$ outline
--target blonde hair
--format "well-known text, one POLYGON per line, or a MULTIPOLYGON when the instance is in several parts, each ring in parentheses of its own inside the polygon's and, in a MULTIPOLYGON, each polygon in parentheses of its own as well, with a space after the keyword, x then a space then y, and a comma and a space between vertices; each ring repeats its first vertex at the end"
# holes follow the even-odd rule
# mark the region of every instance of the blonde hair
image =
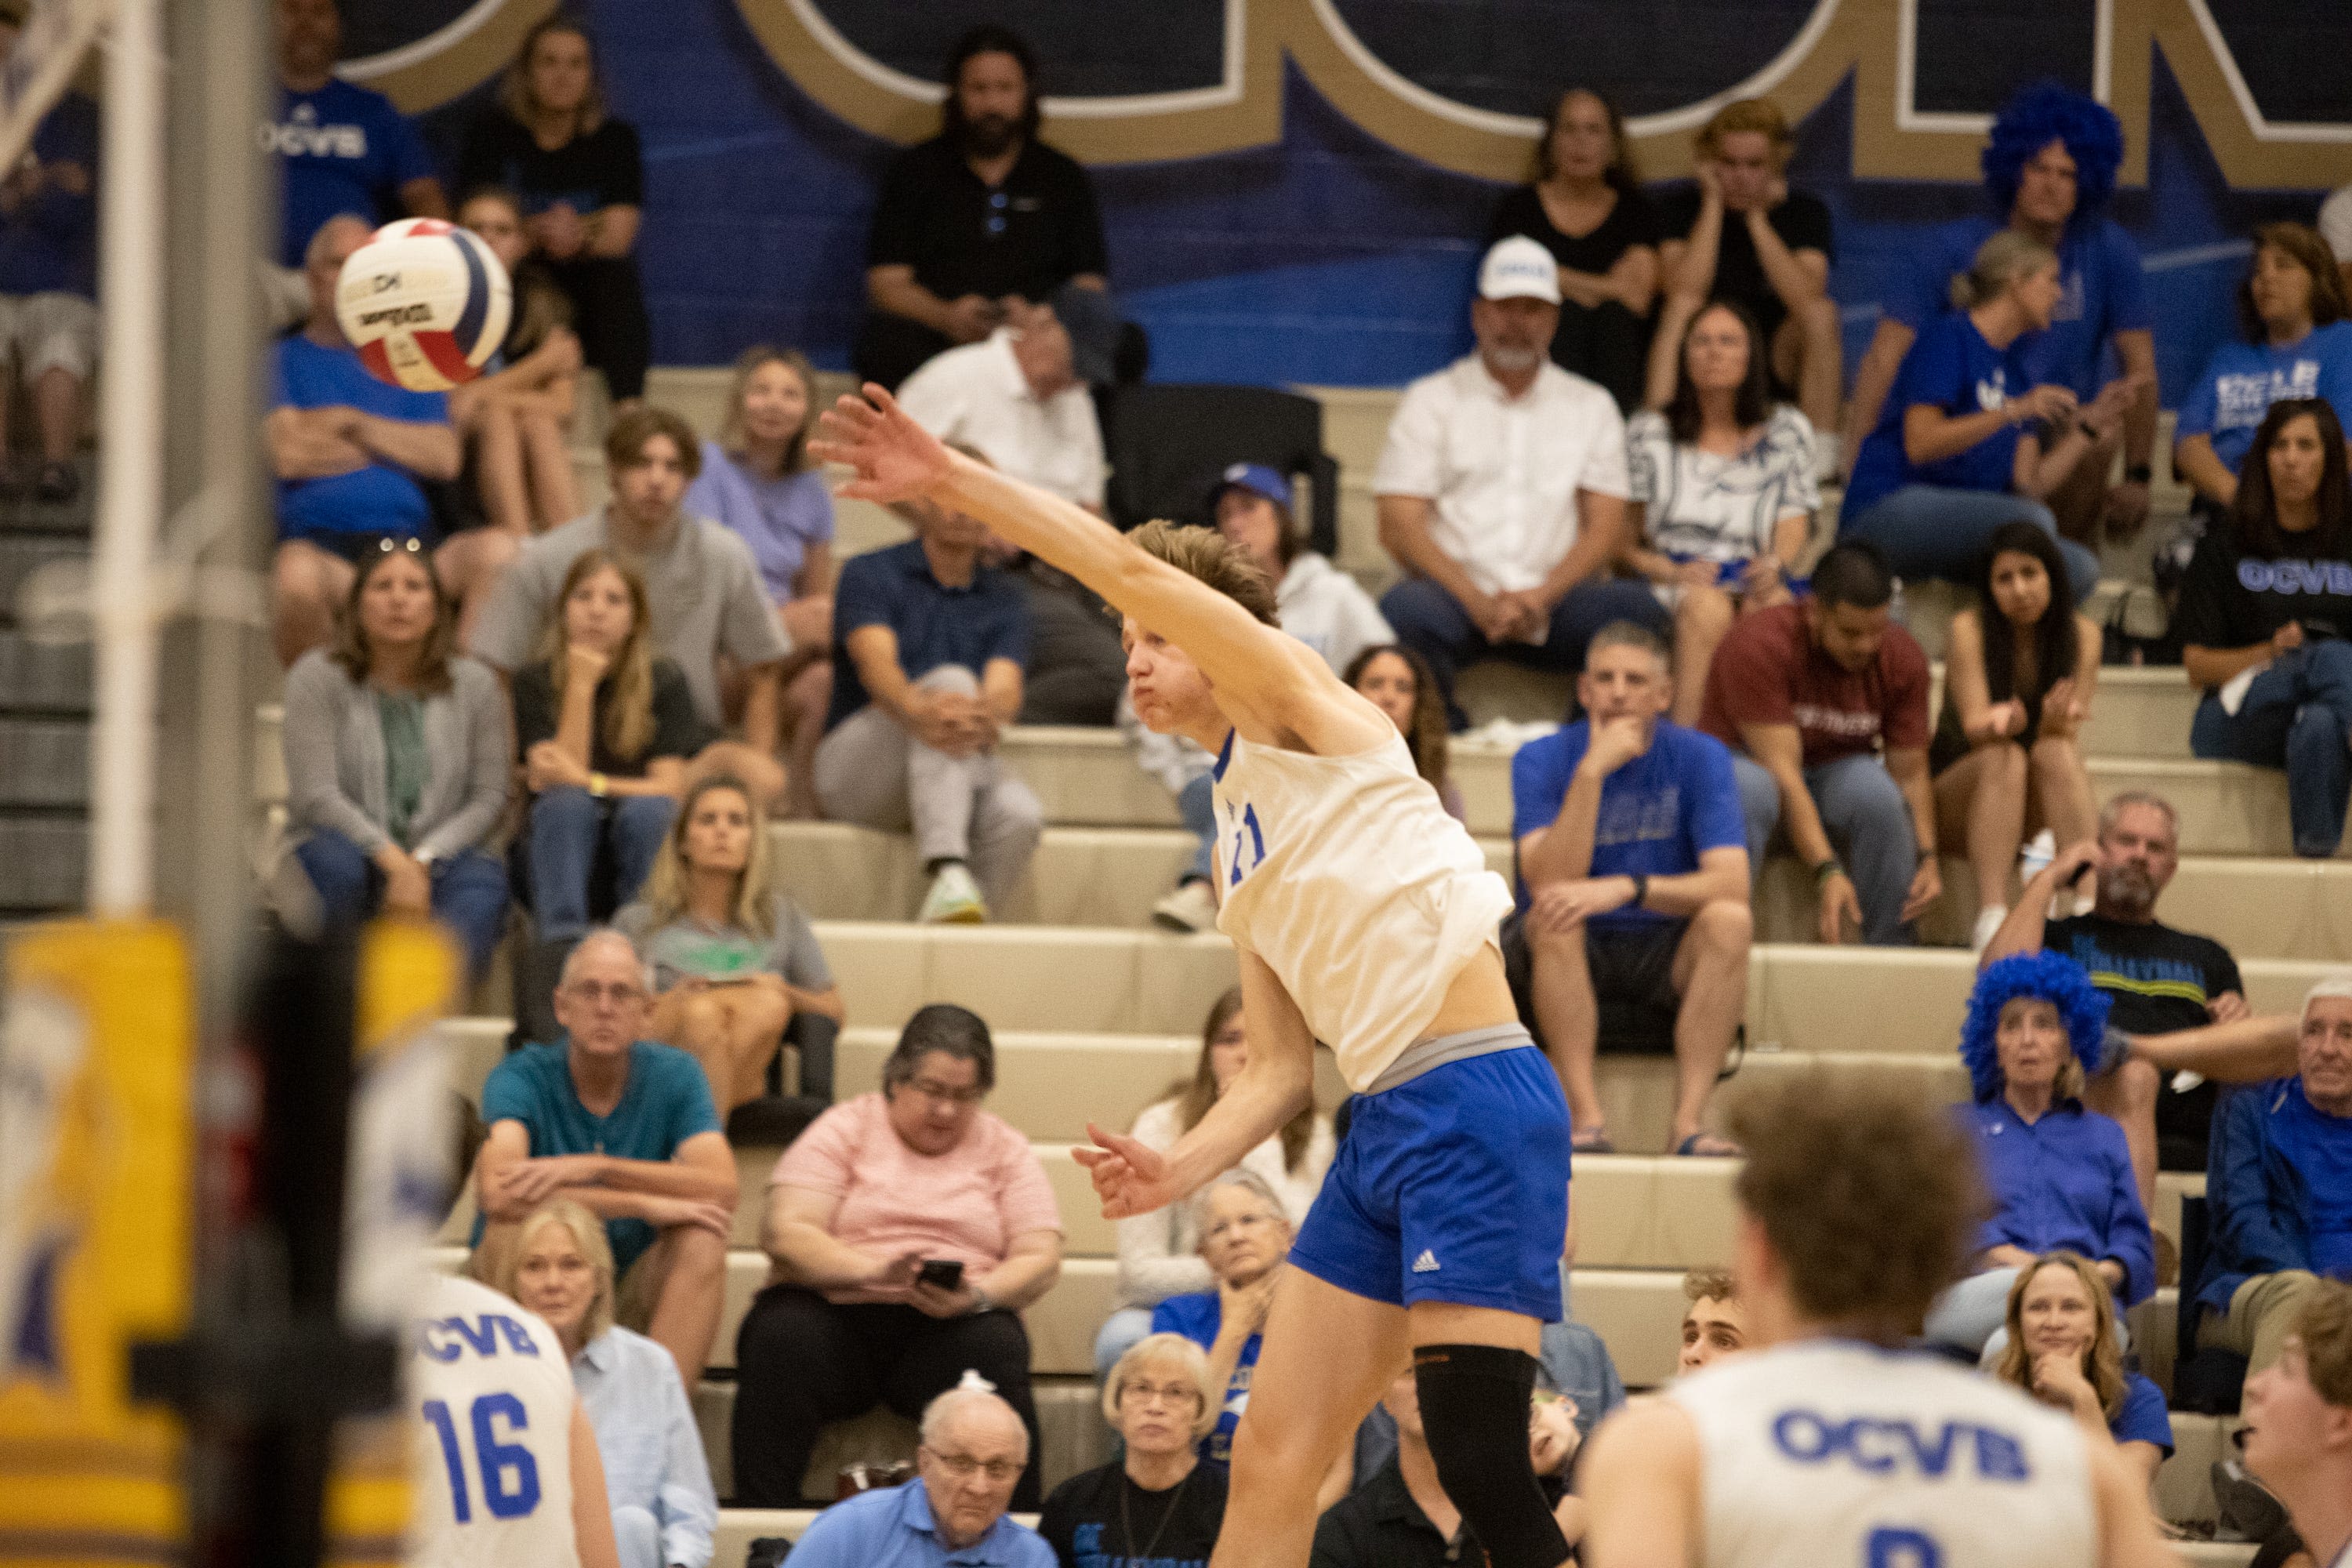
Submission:
POLYGON ((2082 1372, 2097 1394, 2103 1414, 2111 1423, 2121 1411, 2126 1387, 2114 1306, 2108 1285, 2089 1261, 2073 1251, 2060 1250, 2040 1255, 2020 1270, 2007 1296, 2005 1317, 2008 1341, 1995 1371, 2000 1379, 2032 1393, 2032 1356, 2026 1347, 2021 1321, 2024 1298, 2032 1280, 2046 1268, 2062 1268, 2074 1275, 2092 1301, 2095 1319, 2094 1339, 2084 1353, 2082 1372))
POLYGON ((1100 1405, 1106 1422, 1117 1431, 1121 1401, 1126 1384, 1149 1363, 1172 1363, 1181 1369, 1184 1379, 1195 1388, 1197 1408, 1192 1429, 1195 1438, 1204 1436, 1214 1426, 1223 1410, 1222 1391, 1213 1389, 1207 1358, 1198 1343, 1174 1332, 1155 1332, 1136 1342, 1122 1354, 1105 1379, 1100 1405))
POLYGON ((2000 297, 2020 277, 2059 264, 2056 251, 2040 240, 2012 229, 2002 229, 1989 237, 1977 250, 1968 272, 1953 276, 1949 287, 1949 297, 1954 309, 1969 310, 1984 305, 2000 297))
POLYGON ((1214 529, 1174 524, 1164 521, 1151 521, 1133 531, 1128 537, 1133 544, 1153 557, 1173 566, 1235 601, 1265 625, 1278 626, 1275 584, 1241 548, 1214 529))
POLYGON ((570 1232, 578 1249, 589 1262, 595 1279, 594 1292, 581 1325, 580 1337, 583 1345, 597 1340, 613 1325, 615 1267, 603 1221, 572 1199, 552 1199, 526 1215, 505 1244, 494 1251, 487 1246, 476 1250, 471 1272, 478 1280, 519 1301, 517 1287, 522 1263, 536 1235, 550 1225, 561 1225, 570 1232))
POLYGON ((642 896, 651 914, 650 930, 674 921, 686 910, 691 880, 684 844, 697 805, 707 794, 722 789, 735 793, 745 802, 751 824, 744 869, 740 873, 730 917, 734 924, 763 940, 773 935, 777 888, 770 837, 760 803, 744 783, 730 774, 707 775, 686 792, 646 877, 642 896))
MULTIPOLYGON (((1217 1092, 1212 1058, 1215 1037, 1243 1007, 1242 989, 1235 984, 1221 994, 1209 1012, 1202 1029, 1202 1047, 1192 1076, 1172 1082, 1164 1098, 1175 1102, 1182 1131, 1189 1131, 1198 1125, 1216 1101, 1217 1092)), ((1286 1173, 1296 1174, 1309 1147, 1318 1113, 1311 1100, 1279 1130, 1286 1173)))
POLYGON ((1700 156, 1709 158, 1719 156, 1723 138, 1733 133, 1761 133, 1768 139, 1775 170, 1785 169, 1794 139, 1785 115, 1772 100, 1759 98, 1732 100, 1718 110, 1698 132, 1695 147, 1700 156))
POLYGON ((556 709, 560 715, 570 675, 564 613, 572 594, 600 571, 611 571, 621 579, 630 602, 633 624, 607 667, 613 694, 604 721, 604 742, 615 755, 633 763, 640 760, 654 738, 653 682, 648 596, 641 574, 615 553, 599 546, 582 552, 568 569, 551 608, 540 651, 547 665, 556 709))
POLYGON ((782 364, 800 380, 806 405, 801 427, 787 443, 782 466, 783 474, 800 473, 814 466, 806 447, 820 415, 814 369, 804 354, 796 350, 762 343, 747 348, 736 360, 719 441, 721 449, 740 460, 743 454, 742 408, 750 383, 759 371, 772 363, 782 364))

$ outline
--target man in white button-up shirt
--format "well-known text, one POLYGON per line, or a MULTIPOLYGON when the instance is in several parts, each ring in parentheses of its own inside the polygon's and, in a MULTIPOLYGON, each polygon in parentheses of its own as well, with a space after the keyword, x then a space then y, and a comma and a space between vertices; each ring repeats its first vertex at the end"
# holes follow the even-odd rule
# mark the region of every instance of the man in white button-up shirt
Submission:
POLYGON ((1411 384, 1391 425, 1374 482, 1381 542, 1408 574, 1380 605, 1402 642, 1423 655, 1436 673, 1456 730, 1465 721, 1452 695, 1456 668, 1491 656, 1573 674, 1593 633, 1611 621, 1629 620, 1667 634, 1670 619, 1644 584, 1608 574, 1624 536, 1628 484, 1622 418, 1607 391, 1551 363, 1548 353, 1560 300, 1554 261, 1538 242, 1515 236, 1496 243, 1483 262, 1471 314, 1477 352, 1411 384))
MULTIPOLYGON (((1106 468, 1096 409, 1078 360, 1086 357, 1053 305, 1010 302, 1008 322, 980 342, 947 350, 923 364, 898 388, 898 400, 914 420, 944 441, 962 442, 981 451, 996 468, 1098 513, 1104 500, 1106 468)), ((1100 351, 1102 380, 1108 381, 1108 346, 1100 351)))

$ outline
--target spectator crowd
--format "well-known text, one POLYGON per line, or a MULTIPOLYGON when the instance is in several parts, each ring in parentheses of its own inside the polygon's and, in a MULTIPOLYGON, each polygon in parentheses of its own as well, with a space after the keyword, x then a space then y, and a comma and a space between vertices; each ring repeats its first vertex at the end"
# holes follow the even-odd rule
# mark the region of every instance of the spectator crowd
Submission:
MULTIPOLYGON (((793 1561, 1076 1564, 1206 1562, 1262 1329, 1294 1233, 1345 1137, 1346 1112, 1309 1106, 1202 1194, 1120 1221, 1112 1309, 1093 1339, 1103 1418, 1121 1440, 1103 1467, 1044 1487, 1025 1309, 1055 1287, 1065 1220, 1038 1153, 987 1108, 1002 1064, 988 1021, 957 1005, 925 1005, 905 1025, 874 1091, 835 1100, 835 1042, 847 1016, 816 929, 788 890, 777 820, 824 817, 908 839, 920 891, 902 913, 926 924, 1002 921, 1032 898, 1046 809, 1005 753, 1016 723, 1117 724, 1171 796, 1197 854, 1152 911, 1174 931, 1213 930, 1212 758, 1140 729, 1124 695, 1126 653, 1101 601, 968 517, 926 501, 898 507, 905 542, 839 559, 826 477, 810 456, 820 395, 807 358, 754 344, 736 362, 721 423, 709 437, 645 397, 655 335, 635 258, 648 176, 636 130, 614 112, 590 26, 559 11, 531 26, 446 181, 414 129, 381 95, 339 78, 335 0, 275 0, 278 98, 265 142, 284 174, 284 226, 267 279, 286 329, 272 347, 263 431, 278 524, 269 603, 286 668, 284 849, 272 906, 293 924, 342 924, 382 911, 432 918, 456 936, 478 984, 509 937, 513 1047, 480 1091, 470 1269, 552 1331, 573 1371, 626 1563, 702 1568, 719 1502, 690 1405, 724 1318, 738 1154, 783 1144, 759 1211, 767 1279, 740 1319, 731 1499, 747 1506, 831 1501, 824 1430, 880 1405, 918 1425, 915 1477, 829 1509, 793 1561), (514 323, 485 375, 452 394, 413 393, 373 377, 333 310, 341 263, 403 214, 455 217, 491 247, 515 285, 514 323), (573 465, 586 373, 603 381, 609 501, 583 510, 573 465)), ((1738 1063, 1762 878, 1791 857, 1811 929, 1824 942, 1901 946, 1945 898, 1957 864, 1979 971, 1958 1045, 1989 1216, 1966 1275, 1935 1304, 1922 1339, 2071 1414, 2152 1483, 2174 1442, 2164 1395, 2141 1372, 2126 1315, 2178 1276, 2185 1327, 2180 1392, 2303 1364, 2300 1327, 2352 1276, 2352 979, 2313 987, 2298 1015, 2258 1016, 2214 938, 2157 919, 2179 866, 2180 816, 2160 795, 2102 801, 2084 758, 2108 631, 2084 610, 2104 546, 2149 525, 2158 324, 2137 247, 2108 213, 2121 131, 2099 104, 2053 84, 2022 90, 1993 123, 1981 158, 1987 208, 1928 236, 1885 303, 1848 389, 1829 208, 1788 181, 1792 129, 1770 102, 1727 102, 1698 129, 1693 181, 1654 196, 1638 177, 1622 118, 1604 91, 1560 93, 1532 151, 1530 180, 1501 196, 1468 302, 1471 352, 1412 382, 1370 476, 1386 590, 1340 568, 1310 535, 1300 475, 1236 449, 1193 490, 1194 517, 1263 579, 1286 628, 1394 721, 1423 778, 1458 818, 1448 739, 1468 729, 1475 664, 1532 668, 1573 687, 1511 762, 1510 857, 1517 906, 1497 934, 1521 1014, 1559 1074, 1580 1154, 1615 1152, 1596 1059, 1604 1051, 1671 1058, 1675 1156, 1729 1158, 1711 1102, 1738 1063), (2159 1172, 2204 1172, 2206 1220, 2192 1257, 2151 1226, 2159 1172), (1905 593, 1931 578, 1961 591, 1937 680, 1905 593)), ((2335 856, 2352 799, 2352 190, 2253 236, 2234 335, 2187 391, 2171 457, 2192 511, 2156 552, 2200 756, 2284 771, 2294 852, 2335 856)), ((1039 67, 1028 43, 1000 26, 975 28, 948 61, 940 133, 894 159, 877 195, 854 362, 956 449, 1085 508, 1110 505, 1105 401, 1142 378, 1141 330, 1122 318, 1092 182, 1041 121, 1039 67)), ((35 413, 30 457, 0 450, 0 490, 72 500, 94 355, 94 109, 68 96, 0 185, 0 326, 35 413)), ((1318 1568, 1469 1561, 1407 1377, 1396 1382, 1318 1499, 1318 1568)), ((1547 1335, 1528 1440, 1564 1533, 1584 1528, 1575 1479, 1584 1436, 1625 1391, 1597 1337, 1569 1321, 1547 1335)), ((1135 1119, 1132 1135, 1163 1150, 1197 1124, 1248 1062, 1250 1025, 1238 988, 1209 1013, 1193 1068, 1135 1119)), ((1751 1341, 1729 1276, 1685 1283, 1682 1375, 1751 1341)), ((0 0, 0 58, 22 18, 0 0)))

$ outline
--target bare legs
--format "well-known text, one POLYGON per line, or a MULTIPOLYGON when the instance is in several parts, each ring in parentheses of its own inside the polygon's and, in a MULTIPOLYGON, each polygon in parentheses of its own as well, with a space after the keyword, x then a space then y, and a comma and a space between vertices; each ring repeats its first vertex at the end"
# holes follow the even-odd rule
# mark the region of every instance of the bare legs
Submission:
POLYGON ((1796 388, 1799 407, 1820 434, 1832 437, 1838 431, 1842 384, 1843 326, 1837 301, 1825 297, 1789 315, 1775 331, 1770 348, 1774 374, 1782 384, 1796 388))
POLYGON ((1732 625, 1737 614, 1731 597, 1718 587, 1685 587, 1675 610, 1674 622, 1675 691, 1671 715, 1674 723, 1695 728, 1698 724, 1706 684, 1715 650, 1732 625))
POLYGON ((761 1093, 767 1066, 778 1051, 792 1009, 782 984, 764 973, 744 984, 695 988, 682 984, 662 994, 656 1004, 649 1028, 654 1037, 689 1052, 702 1064, 722 1121, 733 1109, 761 1093))

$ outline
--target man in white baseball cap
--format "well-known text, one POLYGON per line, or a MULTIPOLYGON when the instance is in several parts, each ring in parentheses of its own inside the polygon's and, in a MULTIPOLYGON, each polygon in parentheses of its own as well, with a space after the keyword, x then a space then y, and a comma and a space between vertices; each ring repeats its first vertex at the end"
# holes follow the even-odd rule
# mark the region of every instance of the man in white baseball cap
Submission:
POLYGON ((1493 656, 1571 675, 1580 669, 1591 634, 1612 621, 1629 620, 1668 635, 1671 620, 1643 583, 1612 579, 1609 567, 1625 532, 1628 487, 1623 422, 1606 390, 1552 363, 1549 351, 1561 304, 1557 263, 1540 242, 1515 235, 1496 242, 1482 260, 1470 314, 1477 351, 1411 385, 1393 417, 1373 481, 1382 543, 1408 574, 1380 605, 1400 640, 1430 661, 1457 731, 1467 721, 1454 700, 1454 674, 1465 664, 1493 656))

